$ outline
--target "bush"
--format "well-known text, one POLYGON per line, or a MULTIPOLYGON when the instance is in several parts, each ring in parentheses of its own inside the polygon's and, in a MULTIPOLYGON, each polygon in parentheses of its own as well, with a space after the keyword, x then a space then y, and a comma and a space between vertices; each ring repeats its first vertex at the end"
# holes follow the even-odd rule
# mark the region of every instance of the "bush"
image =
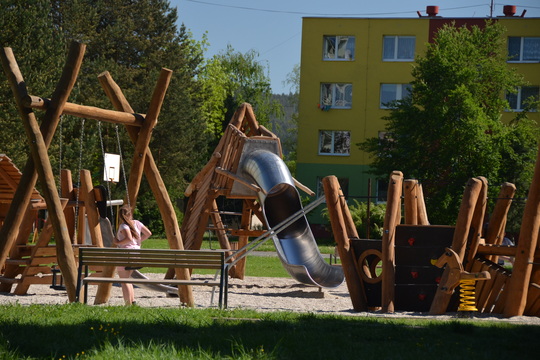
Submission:
MULTIPOLYGON (((367 225, 368 227, 368 207, 367 203, 353 199, 354 204, 350 204, 348 205, 351 216, 357 230, 359 238, 368 238, 367 225)), ((369 238, 373 238, 382 239, 383 227, 386 210, 386 204, 370 204, 369 225, 369 238)), ((324 208, 321 213, 324 219, 329 220, 328 208, 324 208)))

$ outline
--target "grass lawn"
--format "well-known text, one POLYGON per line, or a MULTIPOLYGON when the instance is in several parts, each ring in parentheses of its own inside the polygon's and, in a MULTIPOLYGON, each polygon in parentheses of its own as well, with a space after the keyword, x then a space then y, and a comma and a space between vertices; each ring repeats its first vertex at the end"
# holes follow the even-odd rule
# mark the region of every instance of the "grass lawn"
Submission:
MULTIPOLYGON (((232 309, 151 308, 115 306, 88 306, 81 304, 59 305, 0 305, 0 359, 118 359, 122 360, 145 359, 400 359, 537 359, 540 352, 540 326, 469 319, 455 319, 443 321, 430 319, 404 319, 373 317, 318 315, 312 313, 270 312, 259 313, 253 310, 232 309)), ((277 257, 248 256, 246 271, 247 276, 288 276, 277 257)), ((149 239, 143 243, 145 248, 168 248, 165 239, 149 239)), ((274 251, 272 243, 268 242, 264 251, 274 251)), ((334 251, 332 243, 320 252, 334 251)))
MULTIPOLYGON (((274 277, 288 277, 290 276, 284 268, 277 256, 254 256, 248 255, 245 271, 245 276, 274 277)), ((169 247, 166 239, 158 239, 152 238, 143 242, 143 248, 165 249, 169 247)), ((320 251, 324 254, 334 254, 334 245, 332 245, 331 240, 321 240, 320 251)), ((269 240, 258 248, 257 251, 275 252, 275 248, 273 242, 269 240)), ((208 249, 211 248, 219 248, 219 245, 216 240, 212 241, 205 240, 203 243, 202 248, 208 249)), ((153 268, 148 268, 144 271, 160 273, 165 272, 165 269, 153 268)), ((209 274, 214 272, 198 269, 193 272, 199 274, 209 274)))
POLYGON ((81 304, 62 305, 0 306, 0 359, 267 359, 521 359, 537 359, 540 352, 540 326, 531 326, 492 322, 463 320, 443 321, 342 316, 319 316, 312 314, 297 314, 285 312, 259 313, 249 310, 189 309, 85 306, 81 304))

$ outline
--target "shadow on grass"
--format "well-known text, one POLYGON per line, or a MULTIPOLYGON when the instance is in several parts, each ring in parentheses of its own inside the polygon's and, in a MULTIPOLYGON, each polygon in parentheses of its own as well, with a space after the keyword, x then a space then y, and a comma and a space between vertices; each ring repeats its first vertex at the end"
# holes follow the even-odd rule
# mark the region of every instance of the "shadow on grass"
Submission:
MULTIPOLYGON (((311 314, 273 313, 258 313, 246 310, 190 309, 155 309, 131 307, 92 307, 76 304, 56 306, 0 306, 0 354, 14 353, 19 357, 44 358, 77 358, 100 354, 105 344, 120 349, 139 348, 182 349, 195 353, 201 350, 213 358, 239 358, 234 349, 236 343, 241 345, 250 358, 305 359, 419 359, 433 357, 439 359, 484 359, 503 358, 536 359, 540 351, 540 327, 500 323, 452 321, 414 320, 325 316, 316 316, 311 314)), ((126 359, 134 357, 126 354, 126 359)))

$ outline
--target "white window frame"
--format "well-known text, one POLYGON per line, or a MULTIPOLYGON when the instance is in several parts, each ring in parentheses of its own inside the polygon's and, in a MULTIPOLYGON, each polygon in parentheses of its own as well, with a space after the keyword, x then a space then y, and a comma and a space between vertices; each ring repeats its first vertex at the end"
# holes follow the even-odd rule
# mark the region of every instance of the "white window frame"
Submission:
POLYGON ((318 151, 318 155, 329 156, 349 156, 351 148, 351 135, 350 131, 344 130, 319 130, 318 151), (344 148, 347 152, 336 152, 336 135, 343 132, 348 139, 344 148), (325 135, 330 136, 330 140, 328 144, 324 141, 325 135), (328 147, 328 151, 322 151, 324 147, 328 147))
POLYGON ((517 58, 509 58, 507 62, 514 63, 536 63, 540 62, 540 37, 519 37, 508 37, 508 56, 511 57, 510 50, 510 39, 516 39, 516 38, 520 39, 519 49, 519 53, 517 58), (524 59, 524 54, 527 40, 532 40, 538 42, 538 46, 539 48, 534 58, 530 59, 524 59))
POLYGON ((353 61, 355 56, 355 51, 356 47, 355 40, 355 36, 324 35, 323 38, 323 61, 353 61), (332 43, 334 50, 332 54, 329 50, 329 43, 332 43), (344 42, 344 46, 340 45, 344 42))
POLYGON ((379 105, 380 109, 392 109, 393 107, 385 104, 395 101, 401 100, 405 97, 409 95, 412 90, 411 84, 400 84, 380 83, 380 98, 379 105), (394 88, 395 98, 388 101, 383 102, 383 88, 392 86, 395 87, 394 88))
POLYGON ((383 61, 400 62, 407 62, 414 61, 415 54, 416 50, 416 36, 408 36, 388 35, 384 35, 383 38, 383 45, 382 49, 383 53, 382 55, 383 61), (399 39, 414 39, 414 42, 412 52, 412 56, 405 58, 399 58, 400 43, 399 39), (390 40, 388 39, 393 39, 393 57, 385 57, 385 46, 386 40, 390 40))
MULTIPOLYGON (((507 111, 513 111, 517 112, 522 111, 524 110, 523 106, 523 102, 527 99, 523 98, 522 97, 522 92, 523 88, 529 88, 536 89, 536 91, 537 101, 540 96, 540 86, 525 86, 523 87, 519 87, 517 88, 517 92, 513 94, 507 94, 507 96, 506 97, 509 103, 510 107, 507 111), (516 108, 511 108, 512 104, 510 102, 510 97, 515 97, 516 101, 516 108)), ((529 111, 535 112, 539 109, 532 109, 529 111)))
POLYGON ((322 83, 320 90, 320 103, 323 108, 344 109, 351 109, 352 105, 352 83, 322 83))

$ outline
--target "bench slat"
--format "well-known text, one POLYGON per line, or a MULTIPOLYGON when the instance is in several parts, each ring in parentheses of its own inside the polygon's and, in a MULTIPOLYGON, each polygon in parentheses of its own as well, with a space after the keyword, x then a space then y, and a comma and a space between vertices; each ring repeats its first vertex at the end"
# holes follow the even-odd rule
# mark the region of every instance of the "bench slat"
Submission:
POLYGON ((157 280, 153 279, 122 278, 96 277, 87 277, 83 279, 83 283, 122 283, 145 284, 157 284, 180 285, 199 285, 216 286, 220 286, 220 281, 202 280, 188 280, 166 279, 161 279, 157 280))

